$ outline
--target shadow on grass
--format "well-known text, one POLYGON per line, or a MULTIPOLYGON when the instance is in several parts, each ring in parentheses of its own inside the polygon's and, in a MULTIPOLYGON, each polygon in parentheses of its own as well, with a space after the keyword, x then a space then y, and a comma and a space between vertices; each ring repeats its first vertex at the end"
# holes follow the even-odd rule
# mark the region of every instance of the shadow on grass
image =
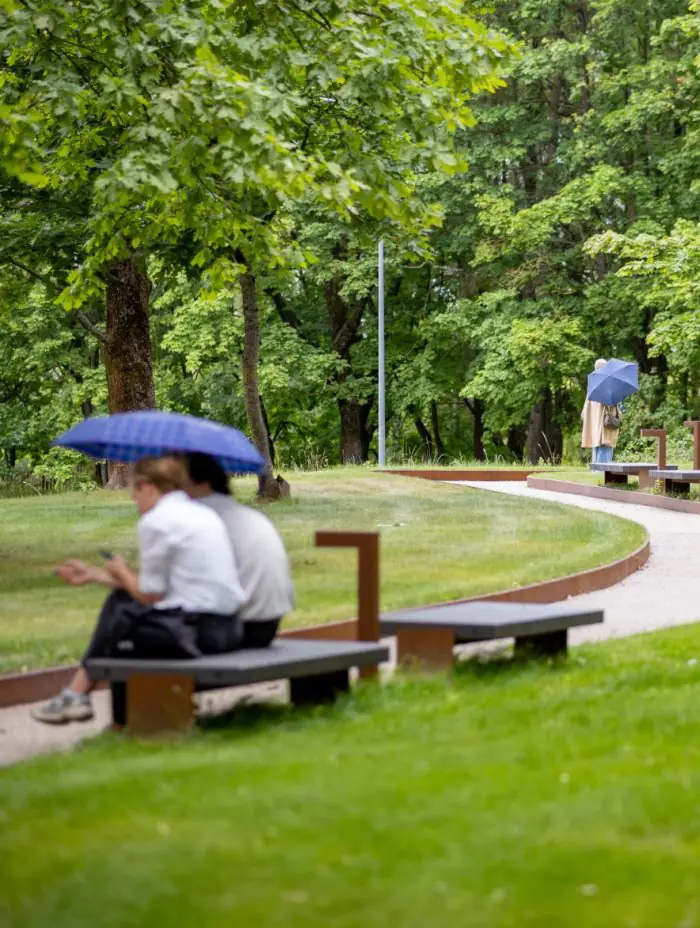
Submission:
POLYGON ((239 731, 243 733, 251 733, 256 732, 263 728, 287 726, 296 719, 298 715, 291 706, 271 703, 239 703, 219 713, 203 716, 197 719, 197 730, 204 733, 239 731))
MULTIPOLYGON (((200 717, 197 721, 197 731, 204 733, 233 733, 250 734, 270 729, 299 727, 307 724, 312 720, 325 720, 348 711, 358 712, 371 711, 374 704, 383 698, 376 683, 369 686, 362 686, 332 702, 303 708, 277 702, 241 702, 219 713, 200 717)), ((479 654, 456 661, 454 667, 454 681, 465 686, 475 682, 486 683, 513 680, 539 673, 564 671, 570 664, 565 657, 539 657, 526 652, 515 654, 510 649, 486 654, 479 654)), ((415 684, 420 688, 421 682, 408 671, 399 673, 396 677, 379 687, 387 697, 392 689, 397 696, 415 684)), ((439 685, 440 676, 427 675, 432 684, 439 685)), ((421 675, 423 685, 429 681, 421 675)))
POLYGON ((467 684, 472 680, 486 681, 503 679, 507 677, 516 678, 541 672, 542 670, 561 671, 566 670, 570 665, 570 660, 564 655, 557 657, 544 657, 526 650, 515 653, 511 648, 492 652, 478 654, 459 659, 455 663, 454 671, 456 679, 460 682, 467 684))
POLYGON ((288 729, 301 727, 312 721, 327 719, 347 706, 353 699, 353 694, 340 696, 333 702, 307 707, 297 707, 289 703, 269 702, 256 702, 250 703, 242 701, 219 713, 199 717, 196 722, 196 731, 203 733, 225 733, 256 734, 263 730, 286 728, 288 729))

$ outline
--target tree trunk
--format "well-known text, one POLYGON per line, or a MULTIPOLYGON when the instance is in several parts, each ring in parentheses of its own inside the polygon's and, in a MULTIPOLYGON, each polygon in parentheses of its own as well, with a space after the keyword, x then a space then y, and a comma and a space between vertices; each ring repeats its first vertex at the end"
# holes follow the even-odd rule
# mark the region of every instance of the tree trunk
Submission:
POLYGON ((526 460, 528 464, 537 465, 542 457, 542 436, 544 425, 544 403, 541 399, 532 409, 528 420, 526 446, 526 460))
POLYGON ((362 445, 362 453, 364 461, 368 461, 371 443, 374 433, 374 429, 369 427, 370 416, 374 403, 374 397, 370 397, 367 401, 361 404, 360 410, 362 445))
POLYGON ((444 459, 446 456, 446 452, 444 444, 441 437, 438 406, 436 400, 431 400, 430 406, 431 416, 431 422, 436 452, 439 459, 444 459))
POLYGON ((471 399, 465 398, 464 401, 472 416, 473 420, 473 454, 476 460, 482 462, 486 459, 483 441, 484 433, 484 419, 485 405, 483 401, 477 398, 471 399))
MULTIPOLYGON (((109 412, 114 413, 153 408, 155 400, 149 320, 149 300, 151 285, 145 270, 132 260, 114 261, 107 269, 106 282, 106 340, 104 350, 109 412)), ((107 488, 114 489, 126 487, 128 479, 128 468, 122 464, 110 464, 107 488)))
POLYGON ((522 426, 513 426, 508 430, 507 446, 510 451, 518 462, 522 462, 525 449, 526 434, 522 426))
POLYGON ((472 405, 473 427, 473 451, 475 459, 480 462, 484 462, 486 458, 484 446, 484 419, 485 405, 483 401, 475 398, 472 405))
MULTIPOLYGON (((325 284, 324 291, 330 338, 332 347, 344 364, 334 378, 337 385, 341 386, 349 380, 352 372, 351 348, 358 338, 359 328, 367 303, 367 299, 360 299, 350 304, 346 303, 341 294, 343 280, 337 273, 325 284)), ((369 439, 367 433, 367 421, 372 403, 368 403, 358 396, 341 396, 337 400, 340 417, 340 459, 342 464, 360 464, 367 460, 369 445, 369 439)), ((337 257, 344 255, 343 246, 339 245, 335 252, 337 257)))
POLYGON ((267 438, 270 460, 273 467, 274 468, 276 458, 276 454, 274 442, 264 402, 262 396, 260 396, 260 403, 263 420, 267 434, 267 438))
POLYGON ((423 444, 423 459, 426 461, 432 461, 434 454, 434 446, 433 437, 425 425, 422 419, 414 407, 410 407, 410 412, 413 418, 414 424, 423 444))
POLYGON ((338 404, 340 416, 340 460, 343 465, 355 465, 362 464, 365 459, 363 453, 363 430, 362 411, 360 402, 356 400, 339 399, 338 404))
POLYGON ((261 500, 279 499, 280 494, 280 483, 274 479, 268 431, 265 422, 259 388, 258 369, 260 345, 260 333, 256 283, 256 278, 243 255, 237 255, 238 262, 246 266, 246 270, 239 279, 242 301, 244 324, 244 337, 242 367, 242 374, 245 408, 249 426, 254 443, 264 459, 265 467, 259 477, 258 496, 261 500))
POLYGON ((526 456, 528 464, 537 465, 541 459, 555 465, 561 458, 563 440, 561 431, 555 424, 553 420, 553 402, 550 390, 545 390, 542 396, 532 409, 529 417, 527 431, 526 456))

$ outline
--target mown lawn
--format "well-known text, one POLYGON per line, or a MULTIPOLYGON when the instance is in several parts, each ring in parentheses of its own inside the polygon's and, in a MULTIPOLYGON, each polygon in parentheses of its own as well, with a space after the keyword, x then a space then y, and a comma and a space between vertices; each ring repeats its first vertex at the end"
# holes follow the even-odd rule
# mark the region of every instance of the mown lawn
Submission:
MULTIPOLYGON (((559 468, 539 474, 534 475, 547 479, 559 480, 590 485, 603 485, 603 475, 591 471, 587 469, 574 468, 570 469, 566 468, 559 468)), ((636 478, 631 478, 630 485, 636 485, 636 478)))
POLYGON ((73 755, 44 758, 0 771, 0 924, 17 928, 93 928, 134 925, 372 928, 464 928, 569 928, 700 926, 700 741, 697 736, 700 694, 700 629, 693 627, 575 650, 567 663, 556 666, 499 663, 467 666, 453 677, 417 678, 363 689, 335 708, 307 715, 284 709, 242 713, 230 728, 206 731, 174 744, 135 744, 107 735, 73 755))
MULTIPOLYGON (((641 526, 601 514, 424 481, 378 474, 359 468, 293 476, 293 497, 266 509, 281 530, 291 555, 297 592, 297 609, 287 622, 296 626, 340 619, 354 615, 356 590, 354 556, 346 550, 318 550, 313 543, 315 529, 380 529, 381 537, 382 607, 389 610, 519 586, 607 563, 639 546, 645 538, 641 526)), ((94 560, 103 547, 135 557, 135 513, 127 495, 102 492, 0 500, 0 672, 69 662, 81 653, 102 595, 98 588, 75 589, 66 587, 53 577, 53 567, 68 556, 94 560)), ((242 482, 238 492, 244 498, 252 493, 250 483, 242 482)))

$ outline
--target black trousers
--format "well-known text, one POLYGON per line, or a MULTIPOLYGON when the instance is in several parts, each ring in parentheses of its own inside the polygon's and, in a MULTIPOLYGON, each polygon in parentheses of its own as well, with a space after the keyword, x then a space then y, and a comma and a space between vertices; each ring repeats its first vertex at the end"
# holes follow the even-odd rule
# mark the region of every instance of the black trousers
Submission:
POLYGON ((274 639, 277 633, 281 619, 271 619, 273 620, 251 621, 243 621, 243 635, 241 643, 239 647, 242 649, 258 649, 268 647, 274 639))
MULTIPOLYGON (((181 610, 160 610, 138 603, 124 590, 116 590, 108 596, 101 610, 92 638, 82 659, 83 665, 92 658, 113 656, 131 659, 151 659, 174 660, 192 659, 205 654, 223 653, 237 649, 240 645, 243 633, 242 624, 235 616, 185 613, 181 610)), ((114 683, 112 687, 113 719, 116 724, 125 725, 126 709, 126 688, 124 683, 114 683)))

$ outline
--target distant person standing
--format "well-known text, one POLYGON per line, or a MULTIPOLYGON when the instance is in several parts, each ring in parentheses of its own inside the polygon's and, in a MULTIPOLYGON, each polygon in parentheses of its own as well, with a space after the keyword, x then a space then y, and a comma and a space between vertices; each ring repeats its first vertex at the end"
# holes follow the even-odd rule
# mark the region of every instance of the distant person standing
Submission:
MULTIPOLYGON (((582 447, 592 449, 592 463, 608 463, 612 461, 619 434, 619 423, 616 428, 610 424, 610 419, 615 419, 619 422, 619 410, 615 407, 609 407, 597 402, 587 399, 582 412, 582 447)), ((607 363, 605 359, 598 359, 595 363, 595 371, 599 370, 607 363)))

